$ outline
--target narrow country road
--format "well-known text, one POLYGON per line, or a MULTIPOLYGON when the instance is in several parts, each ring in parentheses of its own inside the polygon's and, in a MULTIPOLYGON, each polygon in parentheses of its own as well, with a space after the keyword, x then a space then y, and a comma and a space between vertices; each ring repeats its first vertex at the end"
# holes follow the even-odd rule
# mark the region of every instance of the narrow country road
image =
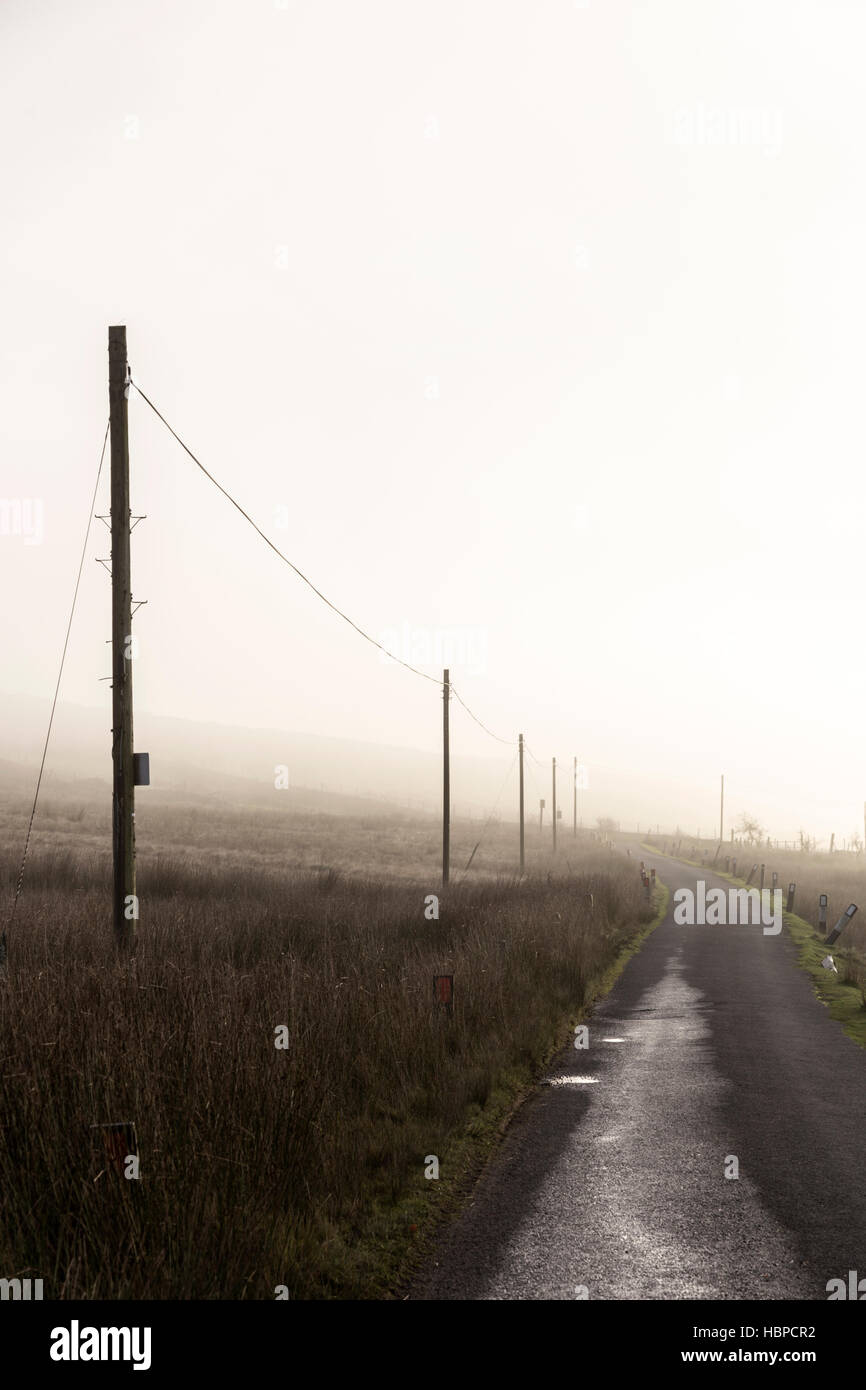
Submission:
POLYGON ((522 1107, 464 1212, 441 1239, 434 1266, 413 1297, 425 1299, 575 1299, 582 1285, 590 1299, 827 1299, 827 1280, 866 1274, 866 1053, 849 1040, 817 999, 786 932, 765 936, 760 926, 679 926, 673 922, 673 889, 706 885, 730 888, 726 879, 640 851, 672 891, 667 917, 643 945, 589 1021, 589 1050, 568 1047, 557 1057, 544 1084, 522 1107), (738 1158, 739 1178, 725 1178, 726 1157, 738 1158))

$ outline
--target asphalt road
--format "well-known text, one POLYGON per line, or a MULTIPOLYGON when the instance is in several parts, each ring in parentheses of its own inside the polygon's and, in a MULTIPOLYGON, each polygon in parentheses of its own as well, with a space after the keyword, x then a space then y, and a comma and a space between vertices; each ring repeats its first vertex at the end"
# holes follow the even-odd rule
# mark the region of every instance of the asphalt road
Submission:
MULTIPOLYGON (((669 911, 589 1021, 589 1049, 568 1048, 556 1058, 547 1079, 521 1108, 464 1212, 443 1235, 430 1276, 412 1295, 422 1299, 575 1299, 583 1286, 589 1299, 827 1299, 827 1280, 866 1275, 866 1053, 849 1040, 818 1000, 786 934, 765 935, 760 926, 680 926, 673 922, 673 890, 669 911), (727 1156, 738 1159, 739 1178, 725 1178, 727 1156)), ((729 883, 708 873, 639 851, 671 890, 704 882, 728 890, 729 883)))

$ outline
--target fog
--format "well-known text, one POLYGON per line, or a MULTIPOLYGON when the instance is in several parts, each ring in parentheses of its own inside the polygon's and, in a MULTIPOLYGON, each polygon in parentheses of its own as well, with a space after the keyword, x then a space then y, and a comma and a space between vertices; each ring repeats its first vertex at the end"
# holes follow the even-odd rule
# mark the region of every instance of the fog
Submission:
MULTIPOLYGON (((37 768, 107 419, 107 325, 126 323, 133 377, 210 471, 313 584, 370 635, 433 677, 448 663, 457 689, 490 732, 533 749, 527 810, 546 794, 554 755, 567 818, 574 757, 587 769, 580 815, 714 831, 722 772, 730 824, 748 810, 776 837, 847 835, 862 823, 866 778, 859 755, 866 680, 861 650, 864 425, 859 400, 866 202, 858 173, 866 103, 860 72, 866 17, 853 3, 502 3, 277 3, 5 3, 0 10, 0 102, 3 134, 0 605, 2 758, 37 768)), ((153 777, 180 759, 273 785, 274 765, 288 762, 294 782, 436 806, 442 706, 436 685, 381 657, 267 548, 132 390, 130 431, 135 599, 136 746, 151 748, 153 777)), ((48 768, 110 776, 110 628, 109 533, 92 523, 48 768)), ((455 806, 515 812, 514 749, 494 740, 455 702, 451 715, 455 806)), ((109 513, 107 456, 95 511, 109 513)))

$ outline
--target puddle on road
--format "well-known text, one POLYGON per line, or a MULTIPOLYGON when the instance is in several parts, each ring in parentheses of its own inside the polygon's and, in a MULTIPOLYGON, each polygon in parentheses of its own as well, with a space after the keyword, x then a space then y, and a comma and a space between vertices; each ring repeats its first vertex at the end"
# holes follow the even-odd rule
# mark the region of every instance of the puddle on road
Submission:
POLYGON ((579 1085, 598 1084, 598 1077, 588 1076, 559 1075, 543 1079, 542 1084, 551 1085, 579 1085))

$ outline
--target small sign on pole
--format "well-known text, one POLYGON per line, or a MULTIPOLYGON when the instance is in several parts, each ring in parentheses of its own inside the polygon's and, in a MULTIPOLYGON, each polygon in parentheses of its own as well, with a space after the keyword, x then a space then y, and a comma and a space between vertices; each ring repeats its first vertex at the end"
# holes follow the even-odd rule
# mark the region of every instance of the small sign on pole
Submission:
POLYGON ((433 976, 433 994, 436 1005, 444 1009, 450 1015, 453 1011, 453 974, 433 976))
POLYGON ((121 1177, 125 1177, 126 1161, 129 1156, 138 1157, 138 1150, 135 1123, 131 1121, 91 1125, 91 1130, 99 1132, 93 1137, 101 1139, 101 1158, 106 1167, 118 1173, 121 1177))

